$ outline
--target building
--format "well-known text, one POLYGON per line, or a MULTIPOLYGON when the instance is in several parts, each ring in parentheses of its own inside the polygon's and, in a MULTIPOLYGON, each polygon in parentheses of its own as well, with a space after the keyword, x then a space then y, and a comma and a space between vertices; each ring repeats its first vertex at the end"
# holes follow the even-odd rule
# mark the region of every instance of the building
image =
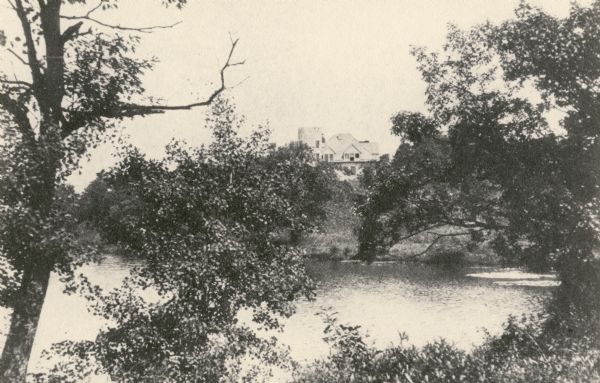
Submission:
POLYGON ((326 139, 322 129, 318 127, 304 127, 298 129, 298 139, 312 148, 316 160, 330 162, 348 169, 354 174, 361 170, 365 163, 375 161, 379 159, 379 151, 377 143, 368 141, 360 141, 355 138, 349 133, 344 133, 336 134, 326 139))

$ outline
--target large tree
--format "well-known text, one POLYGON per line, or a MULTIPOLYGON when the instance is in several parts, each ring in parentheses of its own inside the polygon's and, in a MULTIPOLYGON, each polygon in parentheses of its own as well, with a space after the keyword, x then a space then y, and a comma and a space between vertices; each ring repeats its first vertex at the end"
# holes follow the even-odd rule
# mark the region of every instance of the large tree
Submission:
POLYGON ((571 319, 582 318, 589 323, 598 323, 599 312, 598 299, 600 267, 597 260, 600 175, 600 44, 600 2, 596 1, 589 8, 573 5, 567 18, 559 19, 525 3, 517 7, 515 19, 496 26, 485 23, 465 32, 451 26, 443 52, 429 52, 422 48, 412 50, 426 84, 426 102, 430 113, 401 112, 392 118, 392 132, 402 138, 403 142, 392 161, 379 163, 374 174, 370 174, 368 199, 361 208, 363 223, 360 234, 363 253, 426 232, 432 239, 432 245, 447 237, 463 237, 475 242, 490 241, 498 253, 511 263, 558 271, 562 284, 558 292, 562 306, 555 313, 570 313, 571 319), (563 133, 551 129, 547 111, 563 113, 559 123, 563 133))
MULTIPOLYGON (((20 78, 14 73, 0 72, 0 112, 2 127, 2 165, 0 201, 0 255, 2 259, 2 284, 1 305, 12 308, 11 323, 0 362, 0 375, 4 381, 20 382, 25 380, 28 362, 50 274, 53 270, 68 275, 75 265, 89 257, 92 252, 78 247, 70 229, 71 217, 63 211, 55 191, 89 147, 96 144, 124 118, 160 113, 170 110, 189 109, 210 104, 225 88, 225 70, 241 62, 233 62, 232 57, 237 41, 233 41, 228 57, 220 72, 220 86, 204 100, 182 105, 159 105, 145 99, 141 76, 153 66, 154 60, 135 58, 134 52, 141 33, 150 32, 157 27, 134 28, 111 24, 102 18, 102 11, 119 7, 117 0, 100 0, 94 3, 83 0, 8 0, 7 8, 12 9, 21 30, 0 31, 0 43, 5 55, 10 55, 27 68, 28 76, 20 78)), ((186 0, 163 0, 162 5, 184 7, 186 0)))

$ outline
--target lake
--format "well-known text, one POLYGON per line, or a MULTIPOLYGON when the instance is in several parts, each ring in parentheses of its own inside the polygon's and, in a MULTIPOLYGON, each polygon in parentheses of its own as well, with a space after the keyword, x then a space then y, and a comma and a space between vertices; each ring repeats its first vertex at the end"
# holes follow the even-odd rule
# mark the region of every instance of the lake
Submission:
MULTIPOLYGON (((447 268, 430 265, 376 262, 368 265, 362 263, 310 261, 307 268, 318 284, 316 301, 299 301, 296 314, 286 321, 286 329, 278 336, 280 341, 290 346, 292 356, 301 361, 326 355, 327 347, 322 340, 324 325, 316 313, 327 308, 336 312, 340 322, 361 325, 369 335, 368 340, 381 347, 399 343, 399 332, 405 332, 412 344, 421 345, 442 336, 462 349, 469 349, 483 340, 483 327, 492 333, 498 333, 509 315, 538 312, 556 282, 552 275, 526 273, 513 269, 467 267, 447 268)), ((77 296, 64 295, 58 277, 52 275, 34 346, 30 372, 44 367, 40 352, 55 342, 67 339, 74 340, 93 339, 104 321, 87 313, 85 300, 77 296)), ((82 270, 91 280, 104 288, 116 287, 128 272, 128 263, 121 258, 109 256, 99 265, 88 265, 82 270)), ((1 324, 2 338, 7 329, 6 310, 1 324)))

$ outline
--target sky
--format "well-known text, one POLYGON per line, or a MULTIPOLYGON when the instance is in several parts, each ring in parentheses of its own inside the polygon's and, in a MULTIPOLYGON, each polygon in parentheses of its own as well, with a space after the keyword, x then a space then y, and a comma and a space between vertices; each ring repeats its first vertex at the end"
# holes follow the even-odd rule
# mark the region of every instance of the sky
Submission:
MULTIPOLYGON (((411 45, 439 49, 444 41, 448 22, 466 28, 485 21, 499 22, 512 17, 519 0, 357 0, 205 1, 191 0, 183 10, 161 8, 158 0, 121 0, 120 10, 97 14, 103 21, 131 26, 165 25, 180 22, 174 28, 158 30, 151 34, 144 34, 138 54, 148 57, 155 56, 160 62, 144 79, 147 95, 163 99, 165 103, 178 104, 204 99, 219 83, 218 73, 229 52, 231 38, 240 38, 233 60, 246 60, 244 65, 231 68, 227 73, 227 84, 233 87, 224 94, 236 103, 238 111, 246 117, 248 127, 269 124, 274 142, 284 144, 297 138, 297 128, 304 126, 321 126, 326 136, 347 132, 362 140, 378 141, 381 153, 394 153, 400 139, 390 134, 390 116, 402 110, 425 111, 424 83, 409 52, 411 45)), ((152 159, 164 156, 164 147, 173 138, 185 140, 192 146, 210 141, 210 132, 204 124, 208 108, 198 108, 191 111, 180 111, 123 121, 126 141, 138 147, 152 159)), ((97 172, 115 163, 114 147, 107 143, 92 151, 90 160, 83 161, 81 170, 68 180, 80 191, 94 178, 97 172)), ((530 2, 557 16, 567 15, 570 0, 534 0, 530 2)), ((6 6, 0 9, 0 25, 13 26, 14 18, 6 6)), ((5 57, 0 62, 3 68, 14 68, 15 64, 5 57)), ((81 9, 72 8, 72 14, 85 13, 81 9)))

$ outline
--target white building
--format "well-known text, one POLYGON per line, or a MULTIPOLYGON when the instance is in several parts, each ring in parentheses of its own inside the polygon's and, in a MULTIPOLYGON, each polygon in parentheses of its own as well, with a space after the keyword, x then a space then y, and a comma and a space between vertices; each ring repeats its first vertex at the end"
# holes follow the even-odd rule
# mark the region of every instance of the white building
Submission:
POLYGON ((377 143, 368 141, 360 141, 356 139, 349 133, 344 133, 336 134, 326 139, 320 127, 304 127, 298 129, 298 139, 312 148, 315 155, 315 159, 322 161, 331 162, 347 168, 354 174, 361 169, 363 164, 378 160, 380 155, 377 143))

